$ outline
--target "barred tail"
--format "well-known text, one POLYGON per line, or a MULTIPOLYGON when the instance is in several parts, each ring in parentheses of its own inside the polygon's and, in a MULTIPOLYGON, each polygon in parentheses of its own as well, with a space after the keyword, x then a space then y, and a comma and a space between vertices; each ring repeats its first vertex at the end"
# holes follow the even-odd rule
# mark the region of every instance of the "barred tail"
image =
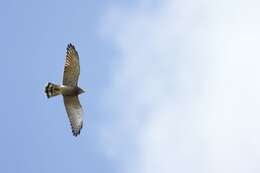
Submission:
POLYGON ((45 92, 48 98, 62 94, 61 93, 61 87, 60 86, 49 82, 45 88, 45 92))

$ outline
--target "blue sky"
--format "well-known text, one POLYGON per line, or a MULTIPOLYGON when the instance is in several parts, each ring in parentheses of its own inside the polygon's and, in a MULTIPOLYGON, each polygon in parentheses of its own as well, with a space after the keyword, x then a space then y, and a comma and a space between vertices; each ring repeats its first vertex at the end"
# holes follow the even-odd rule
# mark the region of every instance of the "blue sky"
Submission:
POLYGON ((3 52, 1 58, 2 64, 1 73, 1 77, 4 81, 1 86, 2 93, 1 110, 2 120, 1 133, 1 154, 0 158, 1 162, 0 171, 5 172, 94 172, 103 172, 107 170, 114 173, 116 168, 113 162, 107 159, 100 148, 97 139, 96 130, 99 123, 105 117, 106 113, 100 109, 98 105, 101 91, 106 87, 110 71, 110 62, 115 60, 115 51, 108 41, 102 39, 98 34, 100 22, 100 18, 104 15, 104 11, 111 2, 105 1, 77 1, 76 3, 71 1, 27 1, 10 1, 2 2, 0 13, 1 23, 1 41, 0 45, 3 52), (47 101, 44 92, 44 87, 47 82, 61 83, 62 79, 64 62, 66 47, 69 42, 75 44, 80 55, 81 67, 80 85, 89 92, 80 98, 85 109, 85 126, 80 137, 75 139, 71 134, 70 127, 61 96, 47 101))
POLYGON ((0 86, 2 93, 1 105, 0 148, 0 172, 79 172, 170 173, 175 172, 184 173, 195 172, 202 173, 259 172, 260 150, 259 105, 260 101, 259 56, 260 24, 258 23, 260 3, 255 1, 227 1, 179 0, 104 1, 28 1, 13 1, 1 2, 0 13, 1 26, 0 31, 1 63, 0 76, 3 80, 0 86), (48 100, 44 93, 44 87, 47 82, 61 83, 66 47, 70 42, 76 45, 80 57, 81 67, 80 86, 88 92, 79 97, 85 112, 85 121, 83 130, 79 137, 73 138, 61 96, 48 100))

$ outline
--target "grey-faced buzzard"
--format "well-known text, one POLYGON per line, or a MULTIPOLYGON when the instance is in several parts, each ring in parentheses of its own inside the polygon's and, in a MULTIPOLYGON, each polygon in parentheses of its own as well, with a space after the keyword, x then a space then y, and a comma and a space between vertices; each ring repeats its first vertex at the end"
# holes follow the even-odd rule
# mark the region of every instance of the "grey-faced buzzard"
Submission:
POLYGON ((54 96, 61 95, 63 96, 65 106, 71 126, 73 135, 76 136, 80 134, 80 130, 82 129, 83 125, 83 112, 82 107, 79 101, 78 95, 85 92, 84 91, 84 90, 79 87, 78 86, 78 81, 80 73, 80 69, 79 56, 75 48, 72 44, 68 44, 67 49, 65 64, 63 78, 63 84, 61 85, 57 85, 49 82, 45 88, 45 92, 48 98, 50 98, 54 96))

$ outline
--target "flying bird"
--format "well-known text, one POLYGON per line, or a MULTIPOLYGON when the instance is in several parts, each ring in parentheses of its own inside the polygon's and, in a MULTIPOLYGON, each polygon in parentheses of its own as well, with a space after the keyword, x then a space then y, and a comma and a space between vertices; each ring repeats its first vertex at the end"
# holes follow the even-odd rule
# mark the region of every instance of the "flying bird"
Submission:
POLYGON ((63 84, 61 85, 54 84, 49 82, 45 88, 45 92, 48 98, 54 97, 55 96, 62 95, 63 97, 64 103, 72 129, 72 132, 75 137, 80 134, 80 132, 83 126, 83 110, 79 100, 78 95, 79 95, 85 92, 84 90, 79 87, 78 86, 78 81, 80 73, 80 69, 79 56, 75 48, 75 46, 70 43, 67 47, 66 57, 63 78, 63 84))

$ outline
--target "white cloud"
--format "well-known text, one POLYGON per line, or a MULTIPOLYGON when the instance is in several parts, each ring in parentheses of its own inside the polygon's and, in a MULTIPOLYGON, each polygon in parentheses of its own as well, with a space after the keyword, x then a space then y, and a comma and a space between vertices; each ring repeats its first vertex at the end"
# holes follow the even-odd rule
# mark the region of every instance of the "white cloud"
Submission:
POLYGON ((201 173, 260 172, 260 150, 260 82, 259 75, 260 53, 259 49, 260 41, 260 13, 259 9, 260 3, 256 1, 208 1, 198 0, 170 1, 161 1, 158 7, 150 6, 149 1, 144 1, 134 9, 122 9, 115 7, 111 8, 104 20, 105 26, 102 32, 112 40, 120 54, 114 66, 113 76, 110 86, 106 91, 105 103, 112 119, 101 133, 105 149, 111 157, 121 161, 123 172, 148 173, 196 172, 201 173))

